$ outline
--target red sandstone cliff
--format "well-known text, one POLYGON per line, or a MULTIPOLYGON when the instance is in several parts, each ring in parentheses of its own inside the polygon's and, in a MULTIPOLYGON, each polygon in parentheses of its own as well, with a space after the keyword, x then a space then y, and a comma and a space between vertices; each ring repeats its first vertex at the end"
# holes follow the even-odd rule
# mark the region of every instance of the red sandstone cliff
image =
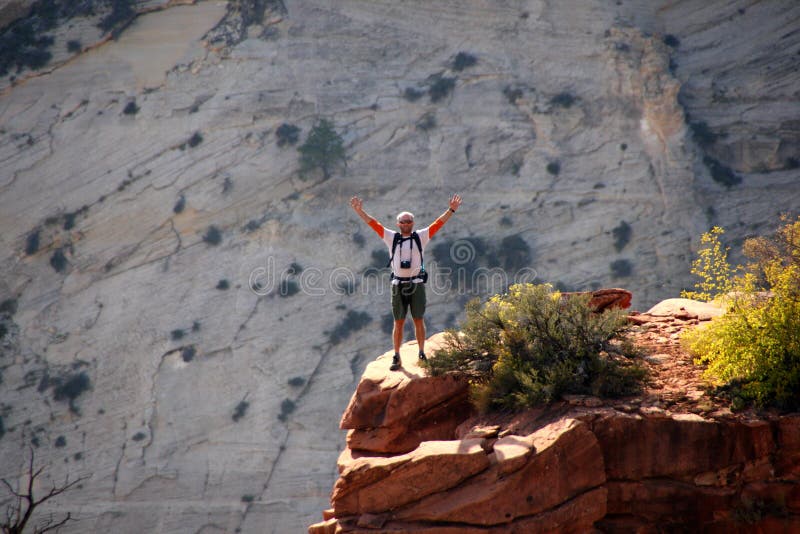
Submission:
MULTIPOLYGON (((340 425, 347 430, 347 446, 339 460, 340 475, 331 495, 332 508, 323 514, 324 521, 308 528, 310 534, 404 532, 431 534, 565 532, 800 532, 800 414, 785 415, 746 413, 735 414, 705 396, 698 370, 677 344, 678 332, 709 318, 713 310, 682 307, 683 302, 673 298, 645 313, 629 315, 638 328, 635 340, 653 353, 646 359, 654 377, 639 397, 611 401, 573 395, 556 405, 511 416, 480 417, 473 413, 467 401, 467 383, 454 377, 427 377, 415 363, 415 345, 409 342, 401 353, 406 368, 398 372, 389 372, 390 352, 368 365, 340 425)), ((441 334, 429 339, 431 350, 442 340, 441 334)))

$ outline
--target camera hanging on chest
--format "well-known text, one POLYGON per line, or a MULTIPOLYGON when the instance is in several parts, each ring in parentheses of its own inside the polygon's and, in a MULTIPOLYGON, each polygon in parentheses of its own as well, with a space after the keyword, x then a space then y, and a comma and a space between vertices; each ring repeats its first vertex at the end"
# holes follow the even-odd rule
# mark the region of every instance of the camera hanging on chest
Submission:
POLYGON ((421 241, 417 232, 412 232, 410 237, 404 237, 399 232, 394 234, 390 258, 387 267, 391 267, 399 245, 400 261, 400 268, 405 269, 410 269, 412 265, 411 257, 413 244, 416 244, 420 255, 420 271, 416 276, 410 277, 399 277, 392 271, 392 278, 404 282, 410 282, 413 280, 419 279, 422 283, 426 283, 428 279, 428 274, 424 266, 424 259, 422 249, 421 241), (408 259, 403 259, 404 241, 412 241, 413 243, 409 249, 409 254, 408 259))

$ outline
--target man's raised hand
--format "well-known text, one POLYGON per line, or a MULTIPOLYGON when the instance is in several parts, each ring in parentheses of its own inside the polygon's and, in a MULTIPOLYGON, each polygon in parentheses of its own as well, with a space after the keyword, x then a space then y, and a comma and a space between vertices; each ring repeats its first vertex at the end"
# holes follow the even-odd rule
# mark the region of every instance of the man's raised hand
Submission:
POLYGON ((453 211, 457 211, 457 210, 460 206, 462 202, 460 195, 456 194, 454 194, 451 198, 449 202, 449 206, 453 211))

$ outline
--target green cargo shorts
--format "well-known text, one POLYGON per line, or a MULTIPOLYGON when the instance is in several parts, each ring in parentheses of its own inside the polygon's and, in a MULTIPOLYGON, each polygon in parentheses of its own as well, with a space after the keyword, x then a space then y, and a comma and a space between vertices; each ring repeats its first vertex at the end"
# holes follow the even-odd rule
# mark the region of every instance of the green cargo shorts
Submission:
POLYGON ((405 319, 410 305, 412 318, 418 319, 424 316, 426 304, 426 296, 424 283, 401 283, 396 285, 392 285, 392 311, 394 320, 398 320, 405 319))

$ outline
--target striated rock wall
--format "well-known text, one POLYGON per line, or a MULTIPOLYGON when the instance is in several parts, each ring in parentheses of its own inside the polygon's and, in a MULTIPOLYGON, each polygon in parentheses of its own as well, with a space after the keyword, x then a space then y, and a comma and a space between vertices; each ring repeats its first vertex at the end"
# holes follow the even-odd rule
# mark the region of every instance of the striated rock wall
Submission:
MULTIPOLYGON (((51 59, 37 70, 15 68, 0 78, 0 418, 0 478, 19 478, 29 444, 54 480, 91 473, 81 490, 67 493, 52 508, 82 519, 64 532, 299 531, 316 519, 336 478, 335 461, 345 444, 336 424, 369 359, 391 347, 386 273, 376 275, 387 259, 382 243, 349 211, 348 197, 361 194, 369 211, 389 226, 398 210, 410 209, 424 225, 445 210, 448 196, 457 190, 466 198, 463 208, 431 243, 425 259, 433 275, 426 319, 431 332, 456 324, 468 298, 488 296, 519 276, 577 291, 624 284, 641 310, 691 284, 689 265, 698 235, 711 224, 723 224, 732 243, 772 225, 778 213, 799 206, 796 121, 800 5, 795 1, 623 2, 316 0, 139 0, 40 3, 60 15, 36 22, 51 59), (297 149, 319 117, 332 120, 347 149, 347 168, 329 179, 298 177, 297 149), (275 133, 284 122, 300 128, 298 144, 280 145, 275 133), (728 187, 712 177, 727 166, 742 180, 728 187)), ((33 1, 0 2, 0 28, 28 20, 33 1)), ((384 435, 364 432, 352 438, 374 443, 384 435)), ((422 425, 414 439, 437 440, 422 425)))
POLYGON ((389 352, 368 367, 340 423, 348 431, 348 447, 337 462, 340 474, 331 494, 332 508, 323 514, 325 520, 309 527, 310 534, 389 532, 437 533, 626 532, 698 531, 709 532, 796 532, 800 527, 800 415, 754 418, 663 410, 655 407, 606 404, 598 399, 579 399, 513 417, 477 418, 460 405, 465 385, 452 379, 426 377, 413 363, 413 347, 405 347, 403 372, 388 372, 389 352), (393 438, 408 424, 419 439, 399 446, 393 438), (428 416, 434 408, 439 412, 435 421, 428 416), (364 434, 385 439, 359 439, 364 434), (450 414, 439 408, 450 405, 450 414))

